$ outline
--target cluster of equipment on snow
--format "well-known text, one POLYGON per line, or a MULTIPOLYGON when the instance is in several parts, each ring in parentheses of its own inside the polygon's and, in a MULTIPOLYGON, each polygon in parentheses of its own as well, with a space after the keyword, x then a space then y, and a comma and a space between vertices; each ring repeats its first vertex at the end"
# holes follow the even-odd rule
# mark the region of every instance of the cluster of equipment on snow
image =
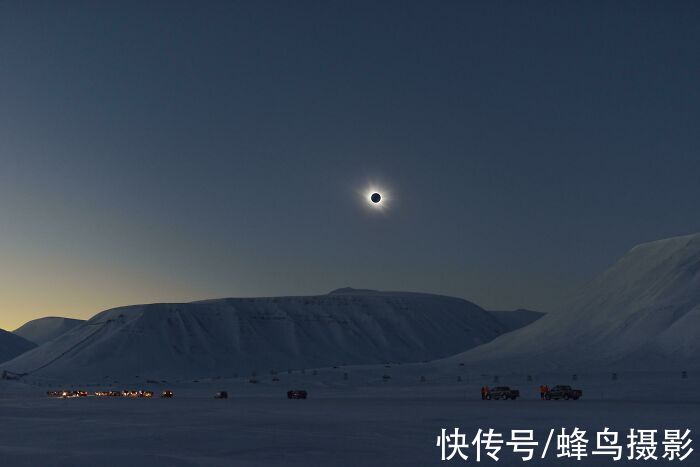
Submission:
MULTIPOLYGON (((98 397, 102 398, 107 397, 138 398, 154 398, 154 392, 149 390, 134 390, 112 391, 100 391, 90 392, 82 390, 51 390, 46 392, 49 398, 60 398, 65 399, 69 398, 92 397, 98 397)), ((161 392, 161 397, 166 398, 173 397, 173 392, 169 390, 161 392)))
MULTIPOLYGON (((131 399, 144 398, 149 399, 154 397, 154 392, 149 390, 129 390, 117 391, 107 390, 91 392, 80 390, 51 390, 46 393, 49 398, 55 398, 66 399, 87 397, 110 398, 116 397, 123 398, 133 398, 131 399)), ((308 394, 307 390, 297 389, 287 391, 287 399, 308 399, 308 394)), ((215 399, 228 399, 229 395, 228 391, 219 391, 214 396, 215 399)), ((174 394, 172 390, 163 390, 160 395, 161 398, 173 398, 174 394)))

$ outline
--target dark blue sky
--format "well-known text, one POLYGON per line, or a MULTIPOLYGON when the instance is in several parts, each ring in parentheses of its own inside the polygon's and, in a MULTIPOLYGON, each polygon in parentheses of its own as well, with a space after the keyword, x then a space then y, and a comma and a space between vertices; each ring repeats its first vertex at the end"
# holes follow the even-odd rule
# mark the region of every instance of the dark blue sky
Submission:
POLYGON ((547 2, 330 2, 4 2, 0 2, 0 279, 0 328, 50 313, 86 317, 106 307, 136 302, 184 300, 224 296, 322 293, 343 286, 429 291, 461 296, 488 307, 554 309, 559 300, 639 242, 699 231, 700 167, 700 3, 691 1, 547 2), (372 212, 358 194, 373 182, 392 194, 384 212, 372 212))

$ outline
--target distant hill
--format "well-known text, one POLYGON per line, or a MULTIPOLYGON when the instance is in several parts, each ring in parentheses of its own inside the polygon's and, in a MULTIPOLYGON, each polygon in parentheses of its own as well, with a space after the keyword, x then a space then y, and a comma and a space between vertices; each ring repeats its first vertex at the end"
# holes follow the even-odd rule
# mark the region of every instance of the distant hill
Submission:
POLYGON ((700 235, 696 234, 652 242, 636 246, 610 268, 589 284, 562 309, 548 314, 532 324, 448 360, 456 360, 476 366, 509 368, 550 369, 564 368, 679 369, 700 368, 700 235))
POLYGON ((41 345, 63 334, 84 323, 84 320, 80 320, 60 317, 46 317, 30 321, 13 332, 15 334, 36 344, 41 345))
POLYGON ((426 294, 342 289, 327 295, 290 297, 225 299, 175 304, 156 304, 129 306, 105 311, 58 337, 2 366, 12 372, 58 378, 153 378, 223 376, 347 364, 423 361, 448 356, 489 341, 510 329, 502 320, 474 304, 462 299, 426 294))
POLYGON ((35 347, 35 344, 21 337, 7 331, 0 329, 0 362, 4 362, 13 358, 35 347))

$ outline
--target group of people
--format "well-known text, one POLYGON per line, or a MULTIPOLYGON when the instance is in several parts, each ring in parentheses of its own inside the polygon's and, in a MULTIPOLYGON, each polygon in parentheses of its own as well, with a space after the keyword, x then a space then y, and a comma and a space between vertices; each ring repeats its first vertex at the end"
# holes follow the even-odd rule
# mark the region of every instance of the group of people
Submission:
POLYGON ((548 391, 549 393, 549 387, 546 385, 542 385, 539 387, 540 393, 540 397, 543 401, 545 399, 545 395, 548 391))

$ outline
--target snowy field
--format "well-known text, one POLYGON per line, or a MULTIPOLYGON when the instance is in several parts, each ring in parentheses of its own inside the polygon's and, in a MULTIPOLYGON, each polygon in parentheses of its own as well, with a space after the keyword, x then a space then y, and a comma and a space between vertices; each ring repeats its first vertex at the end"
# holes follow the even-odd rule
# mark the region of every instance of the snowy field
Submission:
MULTIPOLYGON (((595 445, 595 432, 607 426, 621 432, 621 446, 629 429, 691 429, 693 439, 700 428, 700 394, 694 374, 683 380, 677 373, 651 373, 619 374, 615 382, 610 374, 579 374, 574 382, 571 375, 534 375, 530 383, 525 375, 499 375, 500 383, 519 388, 524 398, 516 401, 480 401, 479 388, 483 383, 493 386, 494 375, 470 375, 465 371, 448 374, 430 374, 428 365, 406 365, 399 367, 358 367, 279 374, 277 383, 269 376, 258 376, 259 384, 249 384, 248 379, 165 383, 139 386, 137 382, 123 386, 155 390, 174 389, 175 399, 129 399, 115 398, 48 399, 44 394, 48 388, 68 388, 72 385, 54 386, 45 381, 26 384, 3 382, 0 386, 0 466, 415 466, 476 464, 472 448, 463 450, 471 459, 441 462, 436 440, 442 428, 459 428, 470 440, 479 429, 494 428, 508 438, 510 429, 533 429, 539 445, 533 461, 524 463, 505 445, 497 463, 482 454, 481 464, 504 465, 643 465, 668 464, 668 460, 627 462, 596 456, 580 461, 556 458, 556 445, 551 446, 545 461, 539 459, 550 429, 579 427, 588 431, 589 445, 595 445), (539 401, 536 389, 539 383, 570 384, 585 391, 580 401, 539 401), (309 390, 309 400, 286 400, 286 390, 296 388, 309 390), (229 400, 213 400, 214 392, 227 389, 229 400), (391 379, 383 383, 382 375, 389 374, 391 379)), ((700 452, 695 452, 681 465, 700 465, 700 452)), ((91 391, 106 387, 82 387, 91 391)))

